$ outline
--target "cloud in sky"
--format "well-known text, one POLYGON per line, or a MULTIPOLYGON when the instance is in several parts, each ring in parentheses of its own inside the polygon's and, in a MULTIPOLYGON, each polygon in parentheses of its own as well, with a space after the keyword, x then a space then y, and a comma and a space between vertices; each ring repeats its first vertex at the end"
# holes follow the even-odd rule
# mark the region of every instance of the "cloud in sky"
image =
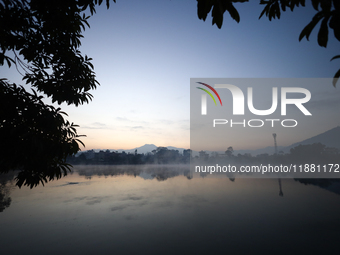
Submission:
POLYGON ((106 124, 98 122, 93 122, 95 123, 92 123, 88 125, 82 125, 81 128, 84 129, 112 129, 112 128, 107 126, 106 124))
POLYGON ((124 117, 116 117, 116 120, 121 121, 130 121, 130 120, 124 117))
POLYGON ((118 117, 114 118, 118 121, 123 122, 135 123, 147 125, 149 124, 149 122, 141 120, 128 118, 124 117, 118 117))
POLYGON ((134 127, 130 127, 133 129, 146 129, 142 126, 132 126, 134 127))

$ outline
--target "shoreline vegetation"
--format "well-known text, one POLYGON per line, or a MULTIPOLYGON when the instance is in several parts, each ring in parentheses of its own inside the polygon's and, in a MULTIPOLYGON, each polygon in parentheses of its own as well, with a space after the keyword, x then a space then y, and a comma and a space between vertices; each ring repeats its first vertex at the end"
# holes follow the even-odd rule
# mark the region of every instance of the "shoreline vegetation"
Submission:
POLYGON ((187 164, 199 161, 209 163, 217 162, 240 163, 312 163, 327 163, 340 162, 340 151, 336 148, 327 147, 320 143, 313 143, 315 144, 303 145, 299 145, 291 149, 289 153, 280 152, 270 155, 266 153, 254 156, 248 153, 234 155, 233 147, 229 147, 224 153, 213 152, 210 154, 205 151, 200 151, 195 157, 191 149, 183 150, 183 154, 176 150, 169 149, 165 147, 159 147, 151 152, 145 153, 139 153, 136 149, 134 153, 118 152, 107 150, 103 150, 96 152, 93 150, 86 151, 77 156, 68 157, 67 162, 73 165, 123 165, 168 164, 187 164))

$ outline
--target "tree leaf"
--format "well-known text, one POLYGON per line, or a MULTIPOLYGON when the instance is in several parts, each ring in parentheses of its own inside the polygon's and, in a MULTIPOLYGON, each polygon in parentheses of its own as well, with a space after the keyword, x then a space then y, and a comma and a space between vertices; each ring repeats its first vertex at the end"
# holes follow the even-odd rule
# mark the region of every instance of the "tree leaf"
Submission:
POLYGON ((313 8, 317 11, 318 11, 318 7, 320 2, 320 0, 311 0, 313 8))
POLYGON ((281 7, 282 11, 284 11, 285 13, 286 9, 286 1, 281 1, 281 7))
POLYGON ((327 47, 328 37, 328 24, 329 16, 324 18, 321 24, 318 35, 318 44, 322 47, 327 47))
POLYGON ((80 143, 84 148, 85 146, 85 145, 81 140, 77 139, 75 139, 76 141, 80 143))
POLYGON ((323 0, 319 2, 321 3, 320 4, 322 11, 326 12, 330 12, 332 7, 332 0, 323 0))
POLYGON ((330 61, 332 61, 332 60, 340 58, 340 55, 336 55, 338 56, 334 56, 330 61))
POLYGON ((266 5, 262 12, 261 13, 259 17, 260 20, 261 18, 265 12, 267 16, 268 11, 270 7, 270 5, 266 5))
POLYGON ((332 15, 329 23, 329 27, 334 30, 334 35, 339 42, 340 40, 340 11, 334 11, 330 14, 332 15))
POLYGON ((309 40, 309 37, 312 31, 317 24, 321 19, 323 16, 322 12, 318 12, 313 18, 311 22, 304 28, 300 34, 299 39, 300 42, 303 38, 304 37, 306 37, 307 40, 309 40))
POLYGON ((333 81, 333 86, 336 87, 336 84, 339 79, 340 75, 340 68, 334 76, 333 81))
POLYGON ((280 19, 281 11, 280 10, 280 6, 278 2, 275 3, 273 8, 275 8, 274 11, 274 17, 275 19, 275 14, 279 20, 280 19))
POLYGON ((203 19, 203 21, 205 21, 208 14, 210 12, 213 5, 213 1, 211 0, 197 0, 197 14, 199 19, 203 19))
POLYGON ((220 2, 217 2, 220 4, 215 4, 212 10, 212 15, 213 19, 212 21, 212 25, 216 24, 219 29, 222 27, 223 19, 223 15, 225 10, 223 10, 223 7, 222 7, 220 2))
POLYGON ((227 4, 226 9, 229 13, 232 18, 238 23, 240 22, 240 17, 238 12, 235 7, 234 7, 232 3, 228 4, 228 6, 227 4))
POLYGON ((333 0, 333 3, 335 10, 340 10, 340 1, 338 0, 333 0))

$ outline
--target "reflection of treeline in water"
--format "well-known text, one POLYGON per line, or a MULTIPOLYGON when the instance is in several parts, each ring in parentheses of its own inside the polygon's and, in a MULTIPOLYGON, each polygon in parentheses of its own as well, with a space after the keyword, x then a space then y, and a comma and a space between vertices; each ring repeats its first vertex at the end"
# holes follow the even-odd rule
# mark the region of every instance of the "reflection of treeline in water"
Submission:
POLYGON ((146 165, 142 166, 138 165, 119 165, 115 166, 103 165, 88 165, 86 166, 82 165, 75 168, 77 173, 81 176, 85 176, 85 178, 90 179, 94 176, 98 176, 111 177, 123 175, 134 176, 141 176, 147 179, 155 179, 159 181, 163 181, 180 175, 187 177, 187 179, 191 179, 190 169, 188 165, 146 165))
POLYGON ((90 150, 82 153, 77 157, 73 156, 68 158, 68 162, 75 165, 80 164, 89 164, 98 165, 102 164, 115 165, 138 164, 186 164, 190 163, 191 150, 184 150, 182 154, 177 150, 170 150, 165 147, 158 147, 157 149, 145 154, 139 154, 136 149, 134 153, 125 153, 124 151, 120 153, 108 150, 96 152, 94 150, 90 150))
POLYGON ((204 151, 200 151, 199 156, 193 157, 193 162, 197 161, 211 163, 217 162, 240 163, 244 164, 247 163, 260 163, 274 163, 289 164, 293 163, 297 164, 310 163, 326 164, 331 163, 340 163, 340 154, 339 149, 335 148, 330 148, 320 143, 315 143, 308 145, 299 145, 295 147, 290 149, 290 153, 286 153, 286 154, 281 151, 279 153, 270 155, 268 154, 261 154, 254 156, 248 153, 234 155, 233 147, 229 147, 224 154, 220 154, 216 152, 211 153, 211 155, 204 151))

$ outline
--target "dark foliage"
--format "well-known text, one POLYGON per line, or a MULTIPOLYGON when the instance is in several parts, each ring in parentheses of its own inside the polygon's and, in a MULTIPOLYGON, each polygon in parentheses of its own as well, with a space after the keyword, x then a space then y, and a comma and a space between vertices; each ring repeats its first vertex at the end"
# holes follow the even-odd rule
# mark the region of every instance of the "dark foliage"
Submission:
MULTIPOLYGON (((322 47, 327 47, 328 40, 329 28, 333 30, 334 35, 337 40, 340 41, 340 0, 311 0, 312 6, 317 12, 309 24, 307 24, 300 34, 299 41, 301 41, 305 36, 308 41, 311 33, 317 24, 321 22, 318 34, 318 44, 322 47)), ((240 15, 233 5, 233 3, 242 2, 247 2, 250 0, 197 0, 198 18, 205 21, 208 13, 212 12, 212 25, 216 24, 218 28, 222 27, 224 11, 228 11, 230 15, 236 22, 240 22, 240 15)), ((296 7, 305 6, 305 0, 260 0, 260 4, 265 6, 259 17, 260 19, 264 14, 270 21, 275 18, 280 19, 281 13, 287 10, 293 11, 296 7)), ((334 88, 340 76, 340 68, 334 76, 333 82, 334 88)), ((340 57, 340 54, 331 59, 331 61, 340 57)))
POLYGON ((90 17, 81 12, 88 7, 91 7, 91 12, 95 11, 94 4, 98 1, 76 1, 62 0, 54 1, 34 0, 30 1, 22 0, 18 1, 6 0, 0 3, 0 65, 3 65, 5 61, 9 66, 13 63, 20 66, 25 72, 23 79, 29 84, 41 92, 52 98, 52 102, 74 104, 77 106, 91 100, 92 96, 88 91, 96 88, 97 84, 93 70, 93 66, 89 57, 81 55, 79 48, 81 44, 82 32, 89 25, 87 20, 90 17), (13 52, 15 58, 10 58, 6 53, 13 52))
MULTIPOLYGON (((92 97, 89 91, 99 85, 94 73, 91 58, 82 55, 79 49, 83 32, 88 25, 88 17, 84 11, 88 8, 92 15, 95 11, 95 6, 102 4, 101 0, 4 0, 0 2, 0 65, 6 64, 10 67, 14 65, 22 76, 24 81, 41 93, 51 98, 52 102, 72 104, 77 106, 90 101, 92 97)), ((78 143, 82 144, 78 137, 76 130, 77 125, 64 120, 61 114, 66 114, 52 106, 46 105, 42 100, 43 96, 38 96, 33 89, 33 94, 27 92, 23 87, 8 83, 5 78, 0 80, 0 173, 12 170, 21 170, 17 177, 17 186, 26 185, 32 187, 67 174, 71 166, 66 163, 66 158, 75 154, 80 150, 78 143)), ((109 0, 105 3, 109 8, 109 0)))
POLYGON ((78 142, 81 143, 77 138, 76 125, 65 120, 62 115, 64 113, 52 106, 46 105, 41 101, 42 97, 27 92, 21 87, 8 83, 4 80, 0 80, 0 114, 1 118, 0 127, 0 156, 0 160, 1 172, 7 172, 10 170, 22 170, 17 177, 17 184, 20 188, 23 184, 32 187, 38 184, 43 183, 66 174, 71 166, 65 162, 67 155, 73 155, 79 151, 79 147, 78 142))
POLYGON ((75 165, 77 164, 88 165, 128 165, 151 164, 189 164, 191 156, 191 149, 184 150, 182 155, 178 150, 170 150, 165 147, 159 147, 148 154, 138 154, 136 150, 134 154, 130 153, 109 151, 110 150, 95 152, 92 150, 81 153, 78 157, 73 156, 68 158, 68 162, 75 165))

